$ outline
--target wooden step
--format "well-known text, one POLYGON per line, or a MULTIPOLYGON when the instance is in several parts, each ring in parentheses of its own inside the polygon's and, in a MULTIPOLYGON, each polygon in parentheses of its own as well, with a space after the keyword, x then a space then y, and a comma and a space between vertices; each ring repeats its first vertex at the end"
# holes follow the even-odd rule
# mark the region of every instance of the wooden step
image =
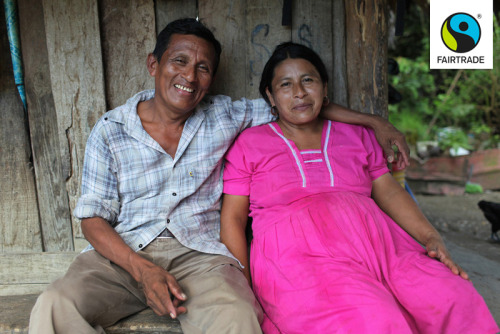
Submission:
MULTIPOLYGON (((176 333, 182 333, 181 327, 179 322, 170 318, 157 316, 150 308, 122 320, 113 326, 106 328, 106 333, 111 334, 124 334, 133 333, 137 334, 176 333)), ((0 296, 0 333, 28 333, 29 316, 38 294, 24 295, 0 296)))
MULTIPOLYGON (((67 252, 47 253, 34 253, 0 254, 0 333, 28 333, 29 316, 37 297, 51 282, 65 273, 70 264, 78 253, 74 252, 67 252)), ((115 334, 140 333, 182 333, 179 321, 158 316, 149 308, 137 314, 129 317, 106 329, 107 333, 115 334)))

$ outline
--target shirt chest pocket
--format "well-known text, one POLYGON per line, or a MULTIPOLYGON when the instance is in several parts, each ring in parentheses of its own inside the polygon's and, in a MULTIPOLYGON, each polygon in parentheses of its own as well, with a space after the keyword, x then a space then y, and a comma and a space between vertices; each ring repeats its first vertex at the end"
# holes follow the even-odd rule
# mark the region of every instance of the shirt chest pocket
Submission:
POLYGON ((210 196, 214 193, 217 192, 219 187, 221 188, 222 183, 221 179, 222 171, 222 166, 220 162, 205 161, 200 163, 190 165, 179 169, 183 175, 179 175, 178 179, 179 187, 186 190, 190 194, 197 193, 197 196, 210 196))

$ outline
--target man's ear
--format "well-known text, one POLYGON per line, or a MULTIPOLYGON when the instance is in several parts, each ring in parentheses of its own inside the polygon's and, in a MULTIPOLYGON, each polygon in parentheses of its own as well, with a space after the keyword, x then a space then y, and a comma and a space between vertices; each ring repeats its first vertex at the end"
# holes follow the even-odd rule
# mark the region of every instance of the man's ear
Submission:
POLYGON ((151 53, 149 53, 147 59, 147 68, 150 74, 150 76, 153 76, 153 78, 156 74, 157 69, 159 65, 159 64, 155 56, 151 53))
POLYGON ((271 104, 271 107, 275 106, 275 103, 272 95, 267 87, 266 88, 266 94, 271 104))

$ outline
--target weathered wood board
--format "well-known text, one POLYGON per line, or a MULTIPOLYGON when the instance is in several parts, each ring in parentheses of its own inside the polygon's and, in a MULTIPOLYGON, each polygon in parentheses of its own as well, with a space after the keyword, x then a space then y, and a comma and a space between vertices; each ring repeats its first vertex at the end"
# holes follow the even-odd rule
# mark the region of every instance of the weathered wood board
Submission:
POLYGON ((6 26, 5 16, 2 11, 0 15, 0 124, 2 128, 0 134, 0 252, 31 251, 41 251, 42 249, 34 176, 31 160, 31 151, 28 130, 26 123, 26 118, 22 103, 15 85, 6 26))
POLYGON ((208 0, 199 2, 199 19, 211 30, 222 45, 222 52, 219 67, 211 91, 216 94, 222 94, 230 96, 234 99, 238 99, 245 96, 245 73, 247 60, 245 47, 246 43, 245 28, 245 11, 244 1, 224 0, 208 0))
POLYGON ((344 0, 332 0, 332 11, 333 9, 332 18, 333 25, 332 40, 332 50, 333 54, 332 71, 333 75, 330 81, 330 90, 331 88, 330 100, 344 106, 348 106, 347 72, 346 74, 346 53, 345 49, 346 45, 345 28, 345 15, 344 0))
MULTIPOLYGON (((73 1, 57 0, 44 0, 43 4, 47 45, 50 69, 50 77, 56 110, 60 147, 60 151, 71 211, 73 210, 80 194, 80 187, 85 145, 89 134, 96 121, 106 110, 104 81, 97 1, 93 0, 77 0, 73 1)), ((59 226, 55 224, 43 227, 45 247, 46 251, 67 250, 72 250, 70 241, 72 237, 71 226, 59 226)), ((73 218, 75 229, 79 227, 73 218)))
MULTIPOLYGON (((298 43, 305 45, 313 49, 322 59, 326 67, 330 80, 333 76, 333 60, 332 35, 333 28, 332 11, 332 0, 318 0, 313 2, 306 0, 297 0, 293 2, 293 24, 292 41, 298 43)), ((332 98, 333 86, 329 85, 328 89, 329 97, 332 98)))
POLYGON ((381 115, 386 117, 388 109, 387 66, 387 6, 386 1, 368 0, 366 1, 345 1, 345 7, 347 20, 346 21, 346 57, 348 61, 346 62, 348 82, 349 100, 349 108, 368 113, 381 115))
MULTIPOLYGON (((28 110, 28 116, 31 139, 38 200, 40 212, 41 226, 63 226, 62 234, 56 238, 60 245, 51 245, 52 250, 73 250, 73 243, 71 229, 71 216, 65 179, 63 176, 62 161, 59 149, 59 138, 56 113, 50 80, 49 62, 45 36, 45 27, 42 3, 37 0, 18 0, 21 35, 21 43, 23 47, 23 59, 28 110)), ((47 244, 54 242, 53 238, 48 238, 47 244)))
POLYGON ((262 0, 256 0, 247 4, 246 35, 245 39, 246 43, 247 53, 246 73, 245 82, 246 87, 245 96, 249 98, 254 98, 261 97, 258 90, 263 68, 277 45, 291 40, 291 27, 281 25, 281 16, 283 3, 279 0, 272 0, 268 1, 262 0))
POLYGON ((174 20, 182 18, 197 18, 197 0, 155 0, 156 18, 156 30, 157 34, 164 29, 167 24, 174 20))
POLYGON ((64 274, 71 263, 78 253, 74 252, 58 252, 56 253, 45 252, 41 253, 26 253, 0 254, 0 296, 19 294, 41 293, 48 284, 64 274))
POLYGON ((116 0, 101 0, 99 7, 103 60, 105 72, 105 78, 107 109, 112 109, 125 103, 131 96, 140 91, 154 88, 154 81, 149 75, 146 65, 146 56, 154 50, 156 35, 154 4, 153 0, 124 1, 116 0))

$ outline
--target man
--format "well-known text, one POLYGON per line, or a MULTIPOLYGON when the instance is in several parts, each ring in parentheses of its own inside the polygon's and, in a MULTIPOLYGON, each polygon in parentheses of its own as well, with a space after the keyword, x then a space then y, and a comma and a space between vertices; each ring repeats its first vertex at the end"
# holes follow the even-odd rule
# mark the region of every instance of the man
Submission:
MULTIPOLYGON (((179 318, 184 333, 259 333, 262 312, 236 260, 219 240, 222 157, 238 133, 247 127, 271 121, 270 107, 262 100, 242 100, 233 102, 226 96, 206 97, 218 67, 221 47, 210 31, 194 19, 172 21, 159 35, 155 49, 147 58, 148 71, 155 79, 155 90, 138 93, 124 105, 108 112, 98 121, 88 139, 82 181, 82 195, 73 214, 81 220, 83 234, 92 246, 77 257, 64 277, 56 281, 38 298, 30 319, 30 333, 103 333, 106 327, 149 306, 158 314, 179 318)), ((378 117, 353 112, 331 104, 325 117, 374 126, 380 136, 388 129, 405 146, 404 139, 390 124, 378 117)), ((391 139, 381 139, 387 145, 391 139)))

